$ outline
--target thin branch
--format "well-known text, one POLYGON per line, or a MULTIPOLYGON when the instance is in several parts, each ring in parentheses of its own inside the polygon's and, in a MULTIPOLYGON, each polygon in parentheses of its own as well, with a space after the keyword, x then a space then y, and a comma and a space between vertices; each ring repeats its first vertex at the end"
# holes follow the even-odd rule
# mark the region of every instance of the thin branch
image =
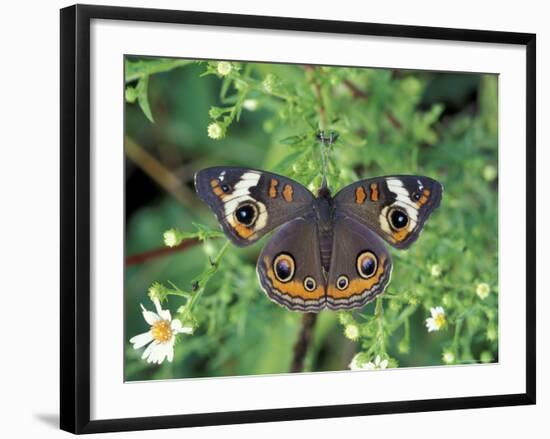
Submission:
POLYGON ((402 129, 402 125, 401 123, 396 117, 393 113, 388 110, 387 110, 383 113, 395 129, 401 130, 402 129))
POLYGON ((350 91, 352 94, 352 96, 356 98, 367 99, 370 97, 370 93, 366 92, 362 90, 355 84, 352 81, 348 80, 344 80, 343 82, 350 91))
POLYGON ((189 239, 184 241, 178 245, 173 247, 167 247, 165 246, 147 251, 127 257, 125 263, 127 266, 138 265, 153 259, 164 256, 174 253, 188 250, 196 245, 200 242, 198 239, 189 239))
POLYGON ((314 328, 318 315, 315 313, 304 313, 302 320, 302 325, 298 339, 295 344, 293 357, 290 368, 290 372, 299 372, 303 371, 305 357, 311 343, 314 328))
POLYGON ((176 176, 147 151, 127 135, 125 138, 125 150, 127 157, 131 160, 160 186, 173 196, 175 199, 185 206, 189 207, 194 204, 195 199, 194 194, 186 188, 176 176))
POLYGON ((313 85, 316 95, 319 114, 320 131, 326 131, 328 127, 328 123, 327 119, 326 110, 323 100, 322 92, 320 83, 314 76, 314 66, 305 65, 304 68, 306 72, 306 75, 309 81, 313 85))
MULTIPOLYGON (((344 80, 343 82, 345 86, 349 89, 351 93, 354 98, 362 99, 366 100, 370 98, 370 93, 362 90, 355 84, 349 80, 344 80)), ((402 130, 402 124, 391 111, 387 110, 383 112, 385 116, 395 129, 402 130)))

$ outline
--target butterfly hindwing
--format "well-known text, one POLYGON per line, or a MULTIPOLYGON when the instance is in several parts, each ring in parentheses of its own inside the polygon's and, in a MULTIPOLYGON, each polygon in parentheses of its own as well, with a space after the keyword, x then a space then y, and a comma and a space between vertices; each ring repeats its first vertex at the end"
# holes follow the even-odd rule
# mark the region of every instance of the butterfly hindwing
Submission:
POLYGON ((253 243, 275 228, 293 219, 308 213, 312 210, 313 195, 303 186, 297 182, 279 175, 251 169, 232 167, 212 167, 197 172, 195 176, 195 184, 197 192, 200 198, 207 203, 214 212, 226 235, 236 245, 245 246, 253 243))
POLYGON ((361 307, 383 293, 391 278, 392 266, 392 260, 381 239, 366 227, 353 219, 337 214, 334 224, 334 235, 330 268, 327 287, 327 307, 334 310, 341 309, 348 309, 361 307))
POLYGON ((277 230, 262 250, 257 263, 257 273, 262 288, 271 300, 293 311, 310 312, 317 312, 325 307, 325 280, 320 259, 319 240, 316 222, 310 219, 302 218, 297 218, 277 230))
POLYGON ((395 247, 400 249, 409 247, 418 237, 427 218, 440 204, 443 188, 439 182, 428 177, 420 176, 388 176, 364 180, 356 182, 344 188, 336 194, 334 201, 336 210, 340 213, 344 214, 365 225, 395 247))

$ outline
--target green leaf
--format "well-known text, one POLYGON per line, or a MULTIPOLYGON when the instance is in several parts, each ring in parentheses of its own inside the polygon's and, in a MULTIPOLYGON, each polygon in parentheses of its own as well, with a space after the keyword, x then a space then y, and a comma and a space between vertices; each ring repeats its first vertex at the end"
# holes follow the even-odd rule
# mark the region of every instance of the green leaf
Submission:
POLYGON ((307 139, 307 136, 303 135, 293 135, 295 136, 290 136, 282 139, 277 142, 280 143, 284 145, 288 145, 295 146, 303 142, 307 139))
POLYGON ((125 61, 125 82, 130 82, 158 73, 169 71, 175 68, 187 65, 195 62, 191 60, 173 59, 155 59, 147 60, 141 59, 136 61, 126 58, 125 61))
POLYGON ((149 104, 148 95, 148 87, 149 77, 145 76, 139 80, 136 88, 138 104, 147 118, 149 119, 152 124, 154 121, 149 104))

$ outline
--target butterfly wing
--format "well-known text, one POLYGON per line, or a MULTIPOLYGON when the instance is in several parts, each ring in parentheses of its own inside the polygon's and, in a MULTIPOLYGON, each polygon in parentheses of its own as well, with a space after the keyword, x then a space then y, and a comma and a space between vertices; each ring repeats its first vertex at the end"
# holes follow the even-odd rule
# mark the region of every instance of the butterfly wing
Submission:
POLYGON ((443 187, 439 182, 428 177, 420 176, 388 176, 359 181, 347 186, 337 193, 334 199, 336 210, 364 225, 375 232, 393 246, 401 249, 409 247, 417 238, 430 214, 439 206, 442 197, 443 187))
POLYGON ((334 310, 358 308, 373 300, 377 296, 383 293, 391 278, 392 266, 391 256, 386 249, 382 240, 367 227, 353 219, 337 213, 334 224, 332 255, 326 291, 327 297, 326 307, 334 310))
POLYGON ((212 167, 200 171, 195 174, 195 186, 199 197, 208 204, 215 214, 227 237, 236 245, 245 246, 253 243, 272 230, 293 219, 308 213, 312 210, 313 195, 303 186, 297 182, 282 176, 252 169, 232 167, 212 167))
POLYGON ((311 312, 317 312, 325 307, 325 278, 322 271, 317 223, 311 218, 297 218, 286 224, 276 231, 262 251, 257 261, 257 274, 263 290, 271 300, 292 311, 311 312))

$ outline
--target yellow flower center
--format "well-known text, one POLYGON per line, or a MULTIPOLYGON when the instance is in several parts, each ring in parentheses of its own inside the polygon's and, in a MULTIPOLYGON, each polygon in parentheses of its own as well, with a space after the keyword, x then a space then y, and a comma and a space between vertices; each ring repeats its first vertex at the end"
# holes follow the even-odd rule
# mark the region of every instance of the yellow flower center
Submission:
POLYGON ((166 342, 172 337, 172 330, 170 326, 170 322, 166 320, 160 320, 152 325, 151 329, 153 337, 156 341, 161 343, 166 342))
POLYGON ((434 319, 435 325, 439 328, 440 328, 444 325, 446 321, 445 316, 444 314, 439 314, 434 317, 434 319))

